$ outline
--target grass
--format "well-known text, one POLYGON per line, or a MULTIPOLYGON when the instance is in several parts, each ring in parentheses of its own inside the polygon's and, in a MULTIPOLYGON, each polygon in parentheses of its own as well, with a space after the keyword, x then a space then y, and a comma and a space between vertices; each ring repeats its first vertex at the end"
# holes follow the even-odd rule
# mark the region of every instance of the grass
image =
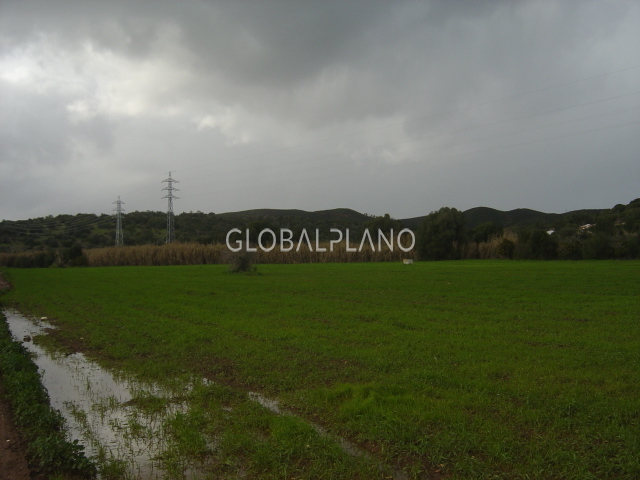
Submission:
POLYGON ((76 441, 71 442, 67 440, 64 421, 60 413, 49 405, 49 398, 46 391, 41 385, 38 370, 21 344, 12 339, 3 315, 0 314, 0 379, 10 401, 16 422, 29 444, 28 451, 29 461, 39 469, 41 473, 57 478, 95 478, 96 466, 83 454, 84 447, 76 441))
POLYGON ((640 306, 637 286, 640 275, 638 262, 532 262, 468 261, 419 263, 409 266, 396 263, 259 265, 260 275, 229 275, 223 265, 16 270, 7 271, 14 289, 3 297, 4 303, 53 320, 60 328, 50 341, 84 351, 105 364, 157 382, 202 376, 217 383, 197 387, 189 396, 189 409, 168 421, 164 435, 174 440, 163 459, 179 468, 186 458, 209 463, 213 475, 232 478, 242 472, 254 478, 385 478, 393 467, 416 479, 431 474, 454 478, 632 479, 640 476, 640 306), (346 455, 335 440, 320 434, 306 421, 312 421, 368 450, 377 460, 346 455), (281 405, 302 417, 274 415, 246 397, 249 390, 279 398, 281 405), (377 461, 389 468, 379 472, 377 461))

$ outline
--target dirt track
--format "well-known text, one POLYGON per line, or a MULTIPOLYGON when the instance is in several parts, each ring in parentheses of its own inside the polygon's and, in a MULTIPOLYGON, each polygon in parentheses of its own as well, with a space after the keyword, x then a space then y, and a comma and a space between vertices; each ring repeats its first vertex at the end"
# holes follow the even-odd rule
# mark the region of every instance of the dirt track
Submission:
MULTIPOLYGON (((8 401, 5 397, 0 378, 0 480, 30 480, 38 478, 43 478, 30 470, 27 459, 27 445, 22 439, 14 423, 8 401)), ((0 290, 9 289, 11 286, 0 273, 0 290)))
POLYGON ((26 453, 27 446, 19 434, 14 424, 7 400, 4 396, 1 383, 0 386, 0 480, 28 480, 39 478, 39 476, 31 476, 31 471, 28 465, 26 453))

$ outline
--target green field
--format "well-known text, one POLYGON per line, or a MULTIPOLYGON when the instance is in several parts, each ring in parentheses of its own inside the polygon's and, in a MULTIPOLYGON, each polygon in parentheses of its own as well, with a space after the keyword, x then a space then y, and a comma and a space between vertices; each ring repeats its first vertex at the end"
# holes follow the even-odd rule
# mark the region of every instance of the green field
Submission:
POLYGON ((202 376, 216 383, 200 386, 190 394, 191 410, 176 417, 166 434, 175 436, 177 453, 209 462, 212 478, 384 478, 403 470, 409 478, 516 479, 640 479, 640 262, 555 262, 460 261, 419 263, 409 266, 396 263, 260 265, 257 275, 227 274, 224 266, 132 267, 7 270, 14 289, 1 298, 4 305, 51 319, 60 327, 51 340, 67 349, 80 349, 104 365, 158 382, 202 376), (353 457, 344 452, 334 438, 318 434, 307 422, 311 421, 371 452, 371 456, 353 457), (300 416, 275 415, 246 397, 251 390, 278 399, 282 407, 300 416), (217 439, 215 448, 205 447, 213 436, 217 439))

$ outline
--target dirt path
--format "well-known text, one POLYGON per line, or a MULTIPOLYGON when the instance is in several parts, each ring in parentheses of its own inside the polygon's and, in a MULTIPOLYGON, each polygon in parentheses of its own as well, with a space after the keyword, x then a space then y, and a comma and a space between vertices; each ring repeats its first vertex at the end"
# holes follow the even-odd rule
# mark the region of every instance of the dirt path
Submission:
MULTIPOLYGON (((42 479, 45 478, 30 469, 27 459, 27 444, 23 440, 15 425, 9 404, 4 392, 0 378, 0 480, 29 480, 42 479)), ((3 277, 0 272, 0 291, 12 287, 3 277)))
POLYGON ((27 448, 26 443, 22 440, 20 435, 15 426, 7 400, 4 395, 1 383, 0 386, 0 480, 30 480, 41 477, 35 475, 31 477, 31 472, 27 460, 26 452, 27 448))

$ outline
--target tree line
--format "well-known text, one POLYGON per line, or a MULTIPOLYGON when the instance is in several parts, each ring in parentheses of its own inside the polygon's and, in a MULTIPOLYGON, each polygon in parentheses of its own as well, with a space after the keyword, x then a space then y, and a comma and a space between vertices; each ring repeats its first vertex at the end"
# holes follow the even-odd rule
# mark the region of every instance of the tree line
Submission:
POLYGON ((423 260, 438 260, 488 258, 555 260, 640 259, 640 198, 626 205, 620 204, 611 209, 594 214, 578 214, 562 216, 550 225, 539 224, 522 227, 516 226, 505 228, 493 222, 485 222, 470 229, 466 229, 464 213, 453 208, 444 207, 429 214, 422 223, 417 233, 419 258, 423 260))
MULTIPOLYGON (((625 205, 619 204, 611 209, 599 211, 580 211, 558 216, 553 221, 503 226, 493 220, 469 226, 464 213, 454 208, 443 207, 421 219, 414 230, 416 234, 416 255, 422 260, 481 259, 535 259, 540 260, 635 259, 640 257, 640 198, 625 205)), ((0 265, 25 267, 80 266, 87 263, 82 251, 113 246, 115 239, 114 218, 108 215, 78 214, 15 222, 0 221, 0 265)), ((231 228, 249 229, 251 241, 255 243, 259 232, 267 228, 277 231, 282 228, 291 229, 296 239, 303 229, 327 235, 331 228, 349 229, 358 239, 367 228, 371 231, 396 232, 410 225, 389 215, 372 216, 345 209, 322 212, 280 211, 260 211, 220 214, 196 212, 182 213, 175 216, 176 241, 186 244, 223 244, 231 228)), ((128 246, 164 245, 166 232, 166 213, 148 211, 123 214, 124 243, 128 246)))

